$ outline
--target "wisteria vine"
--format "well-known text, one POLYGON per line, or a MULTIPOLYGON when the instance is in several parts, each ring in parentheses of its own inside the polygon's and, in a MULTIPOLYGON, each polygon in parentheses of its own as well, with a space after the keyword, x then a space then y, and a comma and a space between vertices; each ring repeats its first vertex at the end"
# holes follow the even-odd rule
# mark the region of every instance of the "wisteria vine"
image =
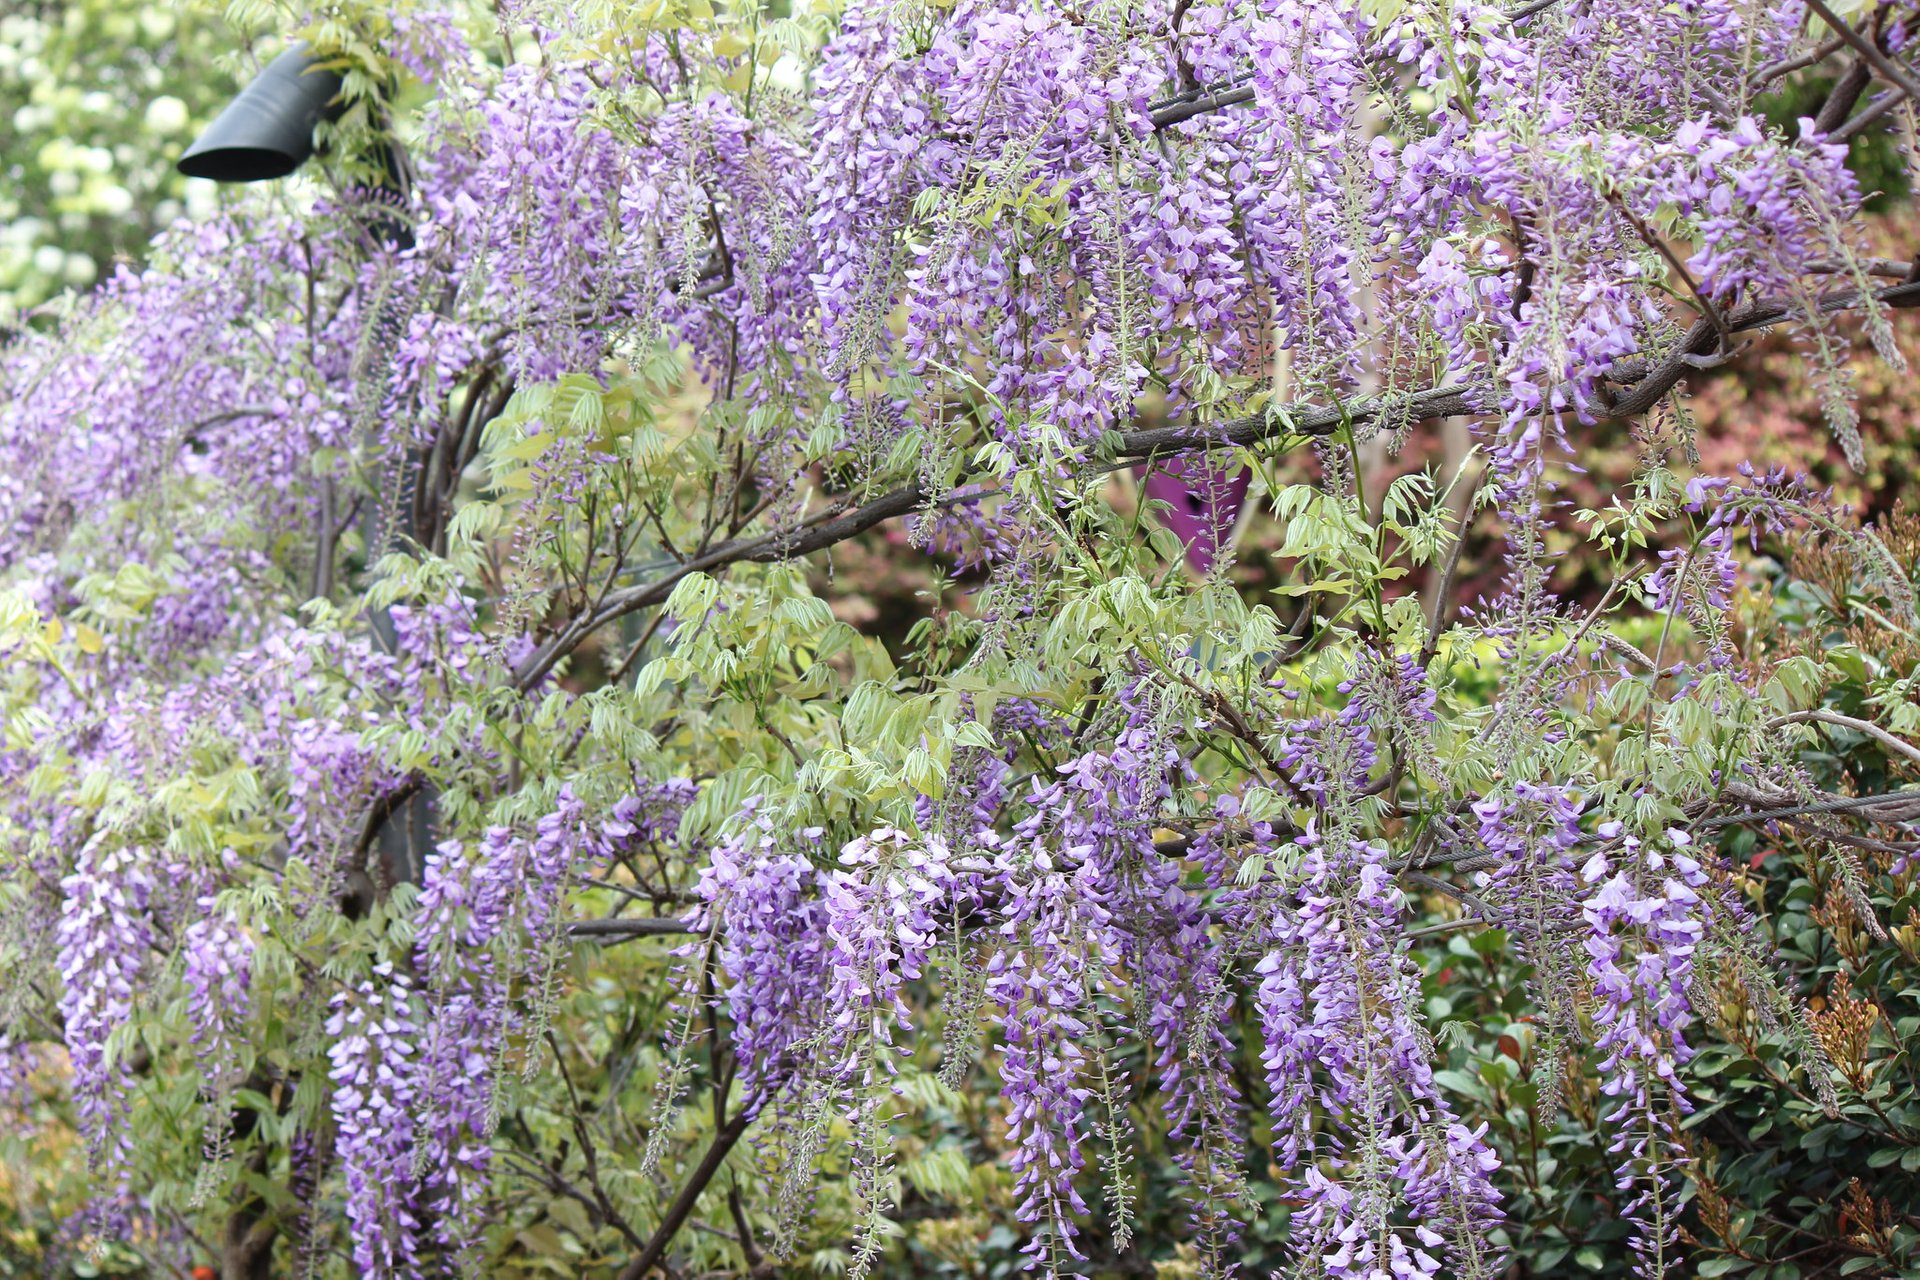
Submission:
MULTIPOLYGON (((206 1215, 230 1275, 267 1275, 276 1237, 310 1274, 475 1275, 541 1235, 497 1229, 535 1185, 632 1280, 679 1257, 760 1276, 811 1241, 854 1277, 891 1273, 908 1195, 1004 1205, 1031 1270, 1069 1276, 1141 1249, 1143 1129, 1163 1139, 1203 1274, 1235 1276, 1272 1181, 1291 1275, 1363 1278, 1502 1275, 1514 1237, 1493 1140, 1444 1077, 1422 948, 1455 929, 1498 929, 1526 964, 1542 1117, 1594 1080, 1642 1275, 1678 1275, 1689 1071, 1716 984, 1738 985, 1827 1107, 1837 1077, 1762 946, 1712 825, 1789 812, 1900 817, 1904 801, 1820 794, 1797 751, 1832 726, 1911 743, 1821 702, 1831 669, 1757 648, 1737 620, 1778 539, 1831 544, 1892 631, 1920 630, 1911 570, 1828 496, 1783 473, 1690 476, 1686 382, 1736 360, 1756 329, 1791 330, 1841 450, 1859 464, 1853 346, 1903 368, 1898 313, 1920 303, 1920 271, 1869 252, 1849 139, 1913 117, 1912 5, 1889 0, 1835 17, 1800 0, 1479 0, 761 5, 354 4, 292 24, 353 71, 322 162, 289 194, 237 197, 0 347, 0 1114, 23 1105, 44 1045, 63 1054, 62 1102, 88 1157, 83 1232, 98 1246, 206 1215), (863 634, 834 550, 902 517, 911 531, 881 553, 933 568, 927 608, 863 634), (407 248, 370 236, 350 156, 377 134, 406 164, 407 248), (1563 486, 1591 438, 1627 421, 1642 465, 1607 510, 1569 512, 1563 486), (994 1155, 995 1173, 954 1172, 896 1132, 936 1107, 994 1155), (1471 420, 1473 457, 1399 475, 1380 460, 1443 418, 1471 420), (1277 529, 1278 593, 1249 600, 1234 581, 1242 512, 1277 529), (1842 66, 1816 113, 1782 126, 1766 110, 1783 77, 1842 66), (1599 591, 1557 592, 1553 561, 1578 538, 1612 570, 1599 591), (1505 548, 1478 601, 1453 600, 1465 545, 1505 548), (367 87, 406 83, 420 109, 396 121, 367 87), (298 1186, 296 1215, 258 1187, 298 1186)), ((1864 931, 1884 937, 1865 885, 1906 868, 1831 838, 1832 874, 1864 931)))

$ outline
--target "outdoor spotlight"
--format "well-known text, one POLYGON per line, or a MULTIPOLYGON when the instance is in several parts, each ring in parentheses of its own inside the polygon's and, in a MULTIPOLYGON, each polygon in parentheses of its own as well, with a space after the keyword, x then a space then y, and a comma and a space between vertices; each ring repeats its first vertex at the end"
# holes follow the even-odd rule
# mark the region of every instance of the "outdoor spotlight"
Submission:
POLYGON ((311 157, 314 151, 314 128, 325 118, 343 83, 342 75, 321 65, 305 42, 296 42, 265 68, 182 155, 176 166, 183 175, 228 183, 245 183, 285 178, 311 157))
MULTIPOLYGON (((343 76, 325 67, 305 42, 296 42, 266 67, 226 108, 180 158, 176 167, 182 174, 223 183, 247 183, 279 179, 291 174, 315 154, 314 130, 321 121, 335 117, 343 76)), ((406 185, 394 147, 380 143, 373 158, 380 175, 374 186, 349 193, 373 242, 398 251, 411 248, 415 240, 403 214, 406 185)))

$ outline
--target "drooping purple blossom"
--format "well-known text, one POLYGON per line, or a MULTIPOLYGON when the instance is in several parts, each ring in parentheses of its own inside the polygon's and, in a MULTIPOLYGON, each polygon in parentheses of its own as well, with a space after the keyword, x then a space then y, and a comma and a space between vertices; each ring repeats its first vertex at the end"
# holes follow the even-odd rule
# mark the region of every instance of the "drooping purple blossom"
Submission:
POLYGON ((1262 978, 1257 995, 1278 1157, 1307 1203, 1295 1216, 1294 1250, 1336 1276, 1369 1277, 1383 1273, 1408 1280, 1435 1274, 1443 1257, 1455 1275, 1492 1276, 1501 1268, 1488 1234, 1499 1218, 1499 1198, 1490 1180, 1499 1163, 1479 1134, 1460 1124, 1433 1081, 1431 1041, 1421 1020, 1417 978, 1397 933, 1404 902, 1375 845, 1329 849, 1305 836, 1292 901, 1276 909, 1270 927, 1270 950, 1255 968, 1262 978), (1319 1132, 1315 1109, 1331 1121, 1331 1132, 1319 1132))
POLYGON ((851 1275, 865 1275, 880 1249, 879 1220, 885 1201, 887 1094, 907 1046, 896 1046, 894 1033, 912 1028, 912 1012, 905 998, 905 983, 920 977, 932 953, 939 926, 935 913, 953 888, 946 846, 885 827, 842 848, 838 868, 826 875, 822 920, 827 947, 826 1071, 856 1138, 854 1188, 859 1207, 851 1275))
POLYGON ((367 977, 333 997, 326 1028, 333 1041, 328 1050, 331 1108, 336 1131, 335 1150, 346 1184, 346 1214, 351 1227, 353 1259, 362 1274, 375 1277, 401 1276, 412 1272, 420 1245, 420 1220, 411 1196, 419 1137, 415 1109, 419 1101, 416 1063, 420 1031, 418 998, 405 974, 383 962, 367 977))
POLYGON ((146 971, 153 929, 146 910, 154 888, 152 851, 140 847, 120 848, 102 836, 85 844, 73 872, 61 883, 65 897, 59 925, 60 1007, 74 1079, 73 1094, 80 1131, 85 1138, 89 1164, 115 1193, 122 1192, 132 1149, 127 1125, 131 1077, 124 1042, 112 1053, 108 1040, 128 1025, 146 971))
POLYGON ((1694 1056, 1686 1034, 1694 1019, 1692 987, 1710 906, 1706 873, 1691 851, 1692 838, 1677 828, 1648 843, 1611 821, 1595 830, 1602 839, 1619 842, 1618 855, 1596 852, 1581 867, 1581 877, 1591 888, 1581 907, 1587 930, 1583 941, 1594 991, 1594 1018, 1602 1093, 1613 1101, 1606 1117, 1615 1135, 1609 1150, 1619 1158, 1619 1189, 1637 1192, 1627 1211, 1637 1226, 1636 1247, 1646 1274, 1662 1275, 1678 1229, 1672 1197, 1673 1165, 1680 1159, 1670 1125, 1693 1110, 1679 1070, 1694 1056))
POLYGON ((819 890, 824 878, 808 856, 778 834, 770 817, 748 808, 734 837, 715 848, 709 867, 700 874, 699 895, 722 935, 717 959, 724 978, 734 1046, 742 1061, 742 1088, 750 1115, 795 1087, 817 1066, 818 1048, 812 1045, 829 1013, 826 1002, 831 944, 826 935, 826 907, 819 890))
POLYGON ((194 1051, 204 1078, 203 1088, 208 1098, 204 1152, 206 1181, 222 1177, 230 1143, 228 1110, 233 1092, 242 1081, 243 1047, 248 1040, 252 1011, 250 988, 255 941, 230 912, 220 909, 214 896, 202 896, 198 903, 205 914, 188 927, 184 940, 184 982, 187 990, 194 1051))

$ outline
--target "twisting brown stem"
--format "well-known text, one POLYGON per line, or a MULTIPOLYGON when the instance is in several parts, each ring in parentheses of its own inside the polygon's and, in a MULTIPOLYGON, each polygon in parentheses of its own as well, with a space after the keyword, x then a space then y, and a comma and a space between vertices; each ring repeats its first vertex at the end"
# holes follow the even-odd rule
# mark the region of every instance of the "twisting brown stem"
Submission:
MULTIPOLYGON (((574 617, 522 664, 513 677, 517 688, 530 690, 597 628, 635 610, 663 603, 683 578, 736 563, 765 563, 794 559, 833 546, 886 521, 940 503, 967 501, 975 494, 931 495, 916 481, 856 508, 837 508, 764 535, 722 543, 645 584, 607 593, 597 610, 574 617)), ((1171 425, 1122 433, 1111 459, 1091 469, 1112 470, 1173 453, 1241 447, 1290 436, 1327 436, 1349 423, 1368 422, 1387 415, 1409 423, 1485 412, 1498 395, 1493 379, 1483 378, 1462 385, 1433 388, 1402 397, 1360 397, 1329 407, 1302 406, 1215 423, 1171 425)), ((1715 326, 1703 319, 1661 361, 1631 360, 1614 365, 1607 380, 1628 390, 1589 408, 1607 418, 1633 418, 1653 407, 1687 374, 1713 362, 1707 357, 1721 336, 1715 326)), ((1801 318, 1803 305, 1784 298, 1760 298, 1722 317, 1727 333, 1737 334, 1801 318)), ((1901 284, 1872 292, 1873 299, 1890 307, 1920 306, 1920 284, 1901 284)), ((1866 299, 1850 289, 1829 295, 1812 308, 1818 314, 1833 314, 1861 307, 1866 299)))
POLYGON ((685 1223, 699 1199, 718 1172, 730 1152, 747 1130, 747 1122, 743 1114, 736 1114, 716 1134, 705 1155, 683 1185, 644 1248, 619 1272, 619 1280, 642 1280, 661 1260, 674 1237, 685 1223))
POLYGON ((1863 59, 1856 59, 1831 91, 1815 119, 1815 130, 1824 134, 1830 134, 1844 122, 1871 81, 1872 75, 1870 65, 1863 59))
POLYGON ((1808 7, 1823 20, 1836 35, 1871 64, 1876 72, 1890 84, 1901 90, 1909 97, 1920 100, 1920 86, 1901 68, 1885 55, 1873 41, 1863 36, 1831 10, 1823 0, 1808 0, 1808 7))

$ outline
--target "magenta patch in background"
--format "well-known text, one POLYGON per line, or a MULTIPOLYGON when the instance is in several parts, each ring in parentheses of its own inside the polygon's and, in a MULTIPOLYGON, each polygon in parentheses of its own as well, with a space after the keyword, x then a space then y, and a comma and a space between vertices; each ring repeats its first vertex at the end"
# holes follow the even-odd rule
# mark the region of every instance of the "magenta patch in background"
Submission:
POLYGON ((1196 572, 1206 573, 1230 539, 1250 486, 1251 472, 1242 467, 1229 474, 1226 465, 1181 457, 1155 464, 1152 468, 1136 468, 1136 474, 1144 476, 1145 497, 1168 504, 1153 514, 1187 546, 1186 559, 1196 572))

